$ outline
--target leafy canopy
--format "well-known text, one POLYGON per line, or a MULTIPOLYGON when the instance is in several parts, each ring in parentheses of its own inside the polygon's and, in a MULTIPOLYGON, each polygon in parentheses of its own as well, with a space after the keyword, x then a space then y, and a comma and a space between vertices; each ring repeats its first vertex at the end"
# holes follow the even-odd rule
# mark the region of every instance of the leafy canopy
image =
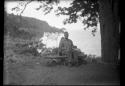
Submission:
MULTIPOLYGON (((69 7, 63 7, 59 6, 54 12, 55 12, 57 16, 63 15, 67 15, 69 17, 65 19, 63 23, 65 24, 70 23, 68 24, 75 23, 79 20, 81 20, 84 26, 85 24, 86 26, 87 27, 83 29, 85 29, 90 27, 94 27, 96 28, 92 28, 92 32, 94 36, 95 31, 96 33, 97 27, 96 29, 99 18, 98 11, 99 13, 99 5, 97 1, 98 0, 72 0, 72 2, 71 2, 69 7)), ((53 6, 56 5, 58 5, 61 1, 61 0, 44 0, 40 1, 39 0, 37 1, 41 3, 41 5, 37 8, 35 9, 37 10, 41 10, 39 9, 44 8, 43 12, 45 12, 45 15, 49 13, 53 10, 53 6)), ((22 14, 25 9, 27 4, 28 5, 31 2, 35 0, 27 0, 27 3, 26 0, 24 4, 24 2, 20 2, 19 4, 24 6, 24 8, 21 12, 22 14)), ((12 9, 13 10, 22 10, 18 7, 20 6, 18 6, 12 9)), ((68 0, 66 1, 67 0, 63 0, 62 1, 65 1, 67 4, 68 0)))

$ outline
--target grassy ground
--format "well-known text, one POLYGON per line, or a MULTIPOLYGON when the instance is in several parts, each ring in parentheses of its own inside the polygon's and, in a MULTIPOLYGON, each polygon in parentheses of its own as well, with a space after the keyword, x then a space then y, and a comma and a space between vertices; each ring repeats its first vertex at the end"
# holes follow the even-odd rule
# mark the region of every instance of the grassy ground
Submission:
POLYGON ((15 84, 36 85, 48 84, 53 85, 51 84, 58 85, 72 84, 73 85, 78 84, 82 85, 80 84, 119 84, 120 79, 119 74, 119 72, 116 66, 112 65, 94 64, 90 64, 82 65, 78 67, 69 67, 60 65, 50 66, 47 65, 43 58, 39 58, 35 57, 38 59, 33 59, 31 62, 30 60, 26 62, 22 63, 14 63, 9 64, 8 67, 7 71, 8 71, 5 76, 5 82, 8 84, 15 84))
POLYGON ((80 66, 76 67, 69 67, 61 65, 48 66, 47 64, 47 60, 42 57, 38 56, 34 56, 29 54, 19 54, 14 52, 14 46, 11 45, 11 46, 3 48, 5 49, 4 52, 5 53, 4 60, 4 84, 10 84, 15 85, 13 84, 20 85, 77 85, 96 84, 119 84, 120 80, 118 66, 114 65, 102 64, 92 63, 84 64, 80 66), (11 56, 12 60, 8 60, 11 56))

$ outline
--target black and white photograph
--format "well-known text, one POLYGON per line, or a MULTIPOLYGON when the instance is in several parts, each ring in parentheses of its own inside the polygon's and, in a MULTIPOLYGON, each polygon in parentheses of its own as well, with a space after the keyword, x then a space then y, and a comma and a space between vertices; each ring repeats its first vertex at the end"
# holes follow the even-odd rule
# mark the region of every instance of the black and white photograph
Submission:
POLYGON ((120 44, 121 22, 119 12, 119 0, 5 0, 4 3, 4 49, 3 72, 3 84, 6 85, 112 85, 116 85, 120 86, 120 44))

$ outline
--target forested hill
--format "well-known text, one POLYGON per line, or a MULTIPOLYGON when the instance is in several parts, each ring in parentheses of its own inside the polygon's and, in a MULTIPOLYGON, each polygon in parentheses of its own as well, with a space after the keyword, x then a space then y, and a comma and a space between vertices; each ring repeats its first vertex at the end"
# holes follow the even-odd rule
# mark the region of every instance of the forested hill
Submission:
POLYGON ((9 31, 9 35, 12 37, 26 39, 31 39, 33 37, 38 37, 43 36, 43 33, 46 32, 63 32, 63 30, 61 29, 59 29, 55 27, 51 27, 47 22, 39 20, 34 18, 27 17, 23 17, 19 18, 21 17, 16 15, 11 14, 7 14, 5 11, 5 17, 4 15, 5 19, 4 17, 5 21, 4 25, 5 29, 4 27, 4 32, 5 36, 9 31))

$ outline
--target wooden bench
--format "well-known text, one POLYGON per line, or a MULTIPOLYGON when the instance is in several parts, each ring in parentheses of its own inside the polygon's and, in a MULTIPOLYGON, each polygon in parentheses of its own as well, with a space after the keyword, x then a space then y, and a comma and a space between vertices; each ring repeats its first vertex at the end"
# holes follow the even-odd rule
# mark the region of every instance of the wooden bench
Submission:
POLYGON ((49 59, 50 62, 49 63, 52 63, 53 61, 57 63, 56 61, 60 60, 64 63, 62 64, 65 65, 65 58, 68 58, 65 56, 60 56, 57 55, 53 56, 44 56, 45 59, 49 59), (51 60, 52 61, 50 61, 50 60, 51 60))

